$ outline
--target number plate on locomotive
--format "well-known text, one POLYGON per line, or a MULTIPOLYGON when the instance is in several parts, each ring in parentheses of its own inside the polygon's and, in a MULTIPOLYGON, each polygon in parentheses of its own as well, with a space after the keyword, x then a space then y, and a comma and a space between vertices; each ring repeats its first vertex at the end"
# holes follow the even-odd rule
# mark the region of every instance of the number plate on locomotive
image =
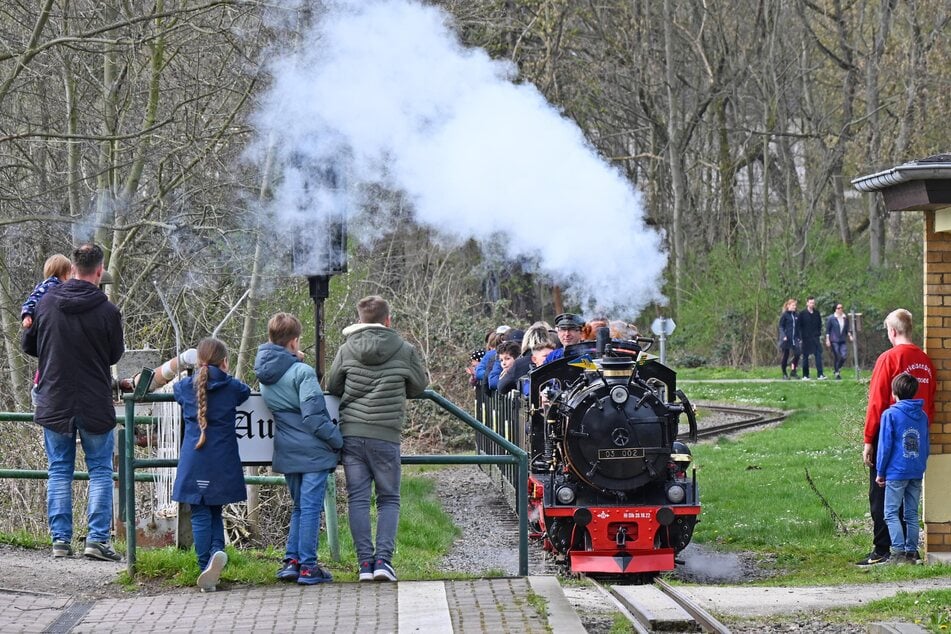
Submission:
POLYGON ((643 447, 639 447, 635 448, 615 449, 598 449, 598 459, 601 460, 622 459, 641 458, 645 458, 645 451, 643 447))

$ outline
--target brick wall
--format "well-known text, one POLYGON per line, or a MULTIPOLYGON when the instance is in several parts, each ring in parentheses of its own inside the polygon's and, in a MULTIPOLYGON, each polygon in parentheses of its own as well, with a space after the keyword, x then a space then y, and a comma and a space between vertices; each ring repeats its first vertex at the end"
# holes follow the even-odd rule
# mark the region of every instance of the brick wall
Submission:
MULTIPOLYGON (((937 391, 935 401, 935 419, 930 425, 931 456, 951 454, 951 378, 951 232, 935 232, 935 211, 925 211, 924 262, 924 348, 935 364, 938 375, 937 391)), ((924 524, 928 552, 951 552, 951 522, 941 521, 931 521, 924 524)), ((930 485, 946 490, 948 483, 933 481, 930 485)), ((925 478, 925 488, 929 486, 930 463, 925 478)))

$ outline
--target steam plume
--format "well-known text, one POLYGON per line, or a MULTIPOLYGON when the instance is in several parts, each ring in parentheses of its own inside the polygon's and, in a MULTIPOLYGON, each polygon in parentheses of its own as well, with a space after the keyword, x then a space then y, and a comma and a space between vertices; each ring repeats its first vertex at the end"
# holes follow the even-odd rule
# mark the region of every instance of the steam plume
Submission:
MULTIPOLYGON (((533 85, 515 83, 517 69, 510 63, 493 60, 482 50, 462 46, 444 11, 412 0, 351 0, 332 3, 296 49, 276 58, 271 67, 274 81, 255 120, 263 138, 271 138, 278 153, 282 176, 273 208, 291 216, 283 220, 302 226, 313 223, 338 193, 315 185, 313 174, 332 164, 349 185, 347 192, 354 197, 358 184, 377 183, 403 192, 412 203, 417 220, 454 236, 484 239, 504 231, 508 254, 536 256, 543 270, 565 286, 567 294, 586 305, 635 311, 659 297, 658 280, 666 261, 658 232, 644 225, 641 197, 618 171, 600 158, 575 124, 549 105, 533 85)), ((351 198, 346 207, 358 210, 361 201, 351 198)))

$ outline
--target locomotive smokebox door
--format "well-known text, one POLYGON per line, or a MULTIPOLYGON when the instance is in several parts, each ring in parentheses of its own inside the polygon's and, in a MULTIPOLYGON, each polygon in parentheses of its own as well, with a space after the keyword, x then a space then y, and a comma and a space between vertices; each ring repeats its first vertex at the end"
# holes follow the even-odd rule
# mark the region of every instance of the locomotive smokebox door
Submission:
POLYGON ((605 358, 602 362, 602 380, 589 384, 577 398, 571 398, 569 405, 571 411, 566 424, 564 438, 567 462, 578 477, 589 484, 604 491, 629 491, 665 477, 667 457, 665 427, 667 423, 667 409, 652 393, 631 382, 634 364, 629 358, 605 358))

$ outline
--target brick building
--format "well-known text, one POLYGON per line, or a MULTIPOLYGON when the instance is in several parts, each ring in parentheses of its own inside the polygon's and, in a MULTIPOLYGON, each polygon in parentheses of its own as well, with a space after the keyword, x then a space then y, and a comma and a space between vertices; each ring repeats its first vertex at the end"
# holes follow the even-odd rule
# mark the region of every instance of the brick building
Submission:
POLYGON ((924 348, 936 366, 938 379, 935 407, 935 420, 930 421, 931 452, 925 477, 922 518, 929 560, 951 558, 951 154, 942 154, 911 162, 853 180, 852 184, 858 191, 882 194, 886 208, 891 212, 916 210, 924 212, 925 225, 923 239, 924 275, 924 330, 923 334, 924 348))

